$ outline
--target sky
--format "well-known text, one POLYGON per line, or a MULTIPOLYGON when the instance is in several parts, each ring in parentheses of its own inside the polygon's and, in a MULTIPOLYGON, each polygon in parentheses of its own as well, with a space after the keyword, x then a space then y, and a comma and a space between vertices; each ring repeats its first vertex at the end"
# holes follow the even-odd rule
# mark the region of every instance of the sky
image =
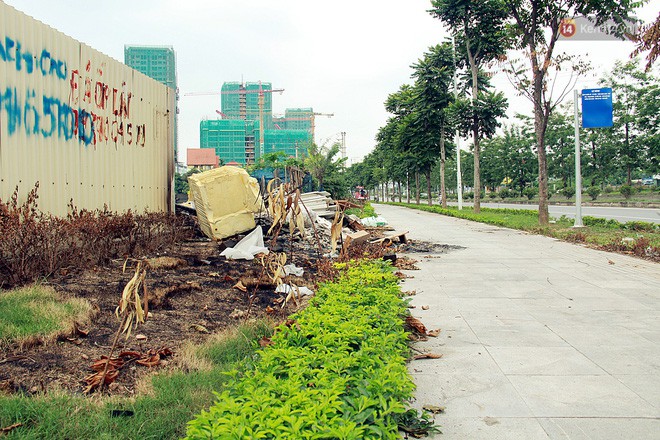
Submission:
MULTIPOLYGON (((282 0, 275 2, 264 0, 91 0, 84 2, 69 0, 3 0, 9 5, 122 62, 125 44, 156 45, 172 45, 176 52, 179 91, 179 161, 185 163, 185 149, 199 147, 199 120, 217 118, 216 110, 220 108, 220 95, 184 96, 194 92, 219 92, 223 81, 271 82, 273 87, 284 89, 283 94, 273 94, 273 113, 282 115, 286 108, 309 107, 320 113, 333 113, 332 117, 316 116, 316 142, 330 144, 341 139, 340 132, 346 132, 346 147, 349 164, 357 162, 374 148, 376 132, 386 123, 388 116, 383 104, 389 94, 397 91, 402 84, 411 82, 412 66, 428 48, 443 41, 448 35, 440 21, 429 14, 430 0, 336 0, 332 1, 282 0)), ((581 79, 578 87, 598 87, 596 76, 610 69, 616 59, 626 60, 633 47, 631 42, 570 42, 559 42, 557 49, 585 57, 591 61, 596 73, 581 79)), ((531 107, 525 99, 518 96, 503 73, 496 73, 492 83, 509 97, 511 115, 516 112, 531 113, 531 107)), ((654 0, 637 13, 646 22, 656 18, 660 9, 660 1, 654 0)))

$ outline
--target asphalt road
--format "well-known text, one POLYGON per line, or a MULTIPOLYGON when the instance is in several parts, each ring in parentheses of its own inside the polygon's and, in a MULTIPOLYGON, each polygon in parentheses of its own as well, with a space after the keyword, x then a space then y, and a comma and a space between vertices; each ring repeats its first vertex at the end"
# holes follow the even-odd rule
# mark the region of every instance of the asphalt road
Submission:
MULTIPOLYGON (((582 216, 588 216, 611 219, 614 219, 621 222, 640 221, 656 223, 660 223, 660 209, 646 208, 612 207, 582 206, 582 216)), ((549 205, 549 212, 551 217, 558 218, 564 215, 569 218, 575 218, 575 206, 569 206, 549 205)), ((481 207, 496 208, 525 209, 534 210, 539 209, 537 205, 494 203, 486 202, 488 203, 481 203, 481 207)), ((456 206, 457 202, 449 202, 450 205, 456 206)), ((464 203, 464 206, 471 206, 471 203, 464 203)))

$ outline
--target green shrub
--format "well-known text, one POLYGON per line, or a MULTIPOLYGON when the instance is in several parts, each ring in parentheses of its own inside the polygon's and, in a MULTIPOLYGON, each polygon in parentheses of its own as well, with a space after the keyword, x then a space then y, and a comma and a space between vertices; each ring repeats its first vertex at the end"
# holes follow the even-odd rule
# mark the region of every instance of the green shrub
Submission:
POLYGON ((528 187, 523 190, 523 194, 527 197, 528 200, 532 200, 538 193, 538 189, 534 187, 528 187))
POLYGON ((505 199, 511 197, 511 191, 507 188, 502 188, 499 192, 499 197, 503 199, 505 199))
POLYGON ((626 199, 630 199, 634 191, 633 187, 629 185, 622 185, 619 190, 620 194, 626 199))
POLYGON ((586 192, 592 198, 590 199, 595 201, 600 194, 601 192, 600 188, 596 186, 592 186, 588 188, 586 192))
POLYGON ((624 229, 642 232, 652 232, 658 229, 660 226, 653 223, 648 222, 636 221, 630 221, 632 222, 627 222, 622 225, 622 229, 624 229))
POLYGON ((494 191, 492 191, 488 193, 488 197, 492 199, 493 199, 497 197, 497 193, 494 191))
POLYGON ((568 199, 569 199, 575 195, 575 188, 568 186, 563 188, 562 187, 561 193, 568 199))
POLYGON ((355 215, 361 218, 374 217, 376 216, 376 212, 372 205, 368 202, 366 202, 362 208, 350 208, 345 211, 345 214, 350 214, 355 215))
POLYGON ((253 369, 244 373, 233 372, 233 382, 218 397, 216 403, 189 423, 187 435, 189 439, 205 438, 384 439, 398 439, 397 416, 406 413, 404 401, 411 398, 414 386, 407 372, 405 360, 409 353, 406 333, 403 329, 403 318, 407 310, 391 268, 381 261, 371 261, 350 266, 337 282, 322 285, 308 307, 277 329, 270 346, 261 351, 253 369))
POLYGON ((474 199, 474 193, 470 191, 469 192, 465 192, 463 195, 465 199, 470 199, 470 200, 474 199))
POLYGON ((613 192, 614 190, 614 188, 612 186, 608 185, 604 187, 603 191, 605 194, 609 194, 613 192))

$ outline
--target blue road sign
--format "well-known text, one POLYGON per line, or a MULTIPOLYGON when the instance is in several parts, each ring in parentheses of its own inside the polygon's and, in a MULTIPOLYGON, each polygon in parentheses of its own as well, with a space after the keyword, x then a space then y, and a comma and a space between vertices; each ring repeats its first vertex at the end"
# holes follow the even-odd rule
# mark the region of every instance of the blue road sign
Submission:
POLYGON ((602 88, 598 89, 582 89, 582 128, 598 128, 613 127, 613 121, 612 88, 602 88))

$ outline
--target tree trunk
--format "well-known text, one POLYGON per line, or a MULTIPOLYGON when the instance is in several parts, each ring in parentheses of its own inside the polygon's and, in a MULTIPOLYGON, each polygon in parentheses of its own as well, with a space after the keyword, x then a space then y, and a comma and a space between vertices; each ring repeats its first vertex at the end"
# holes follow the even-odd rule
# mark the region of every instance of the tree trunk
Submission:
POLYGON ((591 186, 596 186, 597 180, 595 180, 599 177, 600 173, 598 167, 597 159, 595 142, 592 137, 591 143, 592 149, 593 172, 593 176, 591 182, 591 186))
POLYGON ((415 171, 415 190, 416 204, 419 205, 420 203, 420 190, 419 183, 420 185, 419 172, 417 171, 415 171))
POLYGON ((409 205, 410 203, 410 178, 409 173, 406 173, 406 188, 407 196, 406 194, 407 202, 409 205))
POLYGON ((441 197, 441 206, 446 209, 447 206, 446 190, 445 181, 445 163, 446 159, 445 142, 445 138, 444 123, 443 121, 440 142, 441 157, 440 168, 440 175, 441 197))
POLYGON ((474 113, 473 128, 474 160, 474 179, 473 190, 474 198, 473 209, 475 213, 480 213, 481 186, 480 177, 480 164, 479 125, 478 116, 476 110, 476 106, 478 99, 478 67, 475 59, 471 51, 470 44, 470 40, 466 38, 466 51, 471 72, 472 84, 472 104, 474 113))
POLYGON ((399 181, 397 182, 398 190, 398 202, 401 203, 402 201, 402 194, 401 185, 401 181, 399 181))
POLYGON ((539 174, 538 178, 539 188, 539 202, 538 215, 540 225, 549 225, 548 197, 548 183, 547 160, 545 145, 545 134, 549 115, 543 105, 542 99, 543 81, 543 75, 534 56, 532 57, 533 71, 533 85, 534 123, 538 161, 538 168, 539 174))
POLYGON ((629 124, 627 121, 625 124, 625 138, 626 150, 626 154, 628 158, 626 165, 627 169, 627 185, 631 185, 632 182, 631 177, 630 152, 630 143, 629 128, 629 124))
POLYGON ((431 170, 430 168, 426 171, 425 175, 427 183, 427 193, 428 205, 432 207, 432 201, 431 180, 431 170))
POLYGON ((475 123, 475 127, 473 128, 474 144, 474 187, 473 191, 474 197, 474 205, 473 209, 475 213, 480 213, 481 186, 480 177, 480 151, 478 133, 478 129, 475 123))

